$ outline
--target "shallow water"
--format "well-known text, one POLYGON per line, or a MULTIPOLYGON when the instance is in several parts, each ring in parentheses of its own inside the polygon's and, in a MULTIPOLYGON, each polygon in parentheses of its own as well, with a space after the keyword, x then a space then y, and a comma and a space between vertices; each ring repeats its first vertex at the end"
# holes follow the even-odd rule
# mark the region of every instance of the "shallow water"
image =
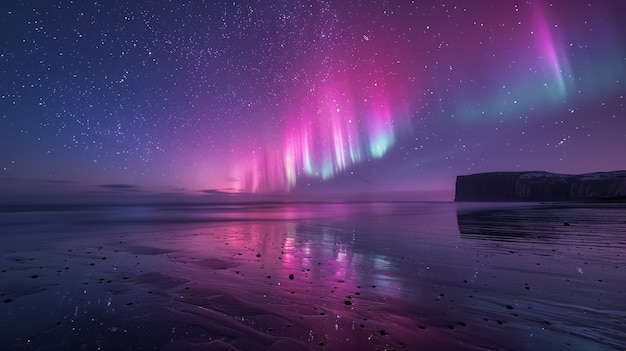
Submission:
POLYGON ((551 204, 339 203, 329 204, 180 205, 101 207, 5 207, 0 214, 0 325, 1 350, 457 350, 626 350, 626 206, 617 204, 551 204))

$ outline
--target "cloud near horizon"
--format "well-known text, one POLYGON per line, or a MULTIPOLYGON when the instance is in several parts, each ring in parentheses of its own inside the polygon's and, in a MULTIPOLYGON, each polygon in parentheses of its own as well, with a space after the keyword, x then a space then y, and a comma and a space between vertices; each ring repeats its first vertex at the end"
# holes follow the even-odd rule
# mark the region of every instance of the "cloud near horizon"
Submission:
POLYGON ((97 185, 96 187, 101 188, 128 192, 133 191, 141 191, 140 187, 136 185, 130 184, 105 184, 101 185, 97 185))

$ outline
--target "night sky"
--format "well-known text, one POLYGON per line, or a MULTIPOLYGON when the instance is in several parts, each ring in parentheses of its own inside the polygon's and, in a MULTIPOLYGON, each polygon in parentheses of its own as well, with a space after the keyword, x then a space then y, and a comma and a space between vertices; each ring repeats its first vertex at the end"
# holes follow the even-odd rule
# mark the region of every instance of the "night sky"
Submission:
POLYGON ((452 199, 456 175, 492 171, 542 170, 566 174, 626 169, 626 33, 624 1, 184 1, 63 1, 4 1, 0 7, 0 190, 8 194, 197 194, 217 198, 227 193, 285 194, 289 196, 368 197, 391 194, 418 199, 452 199))

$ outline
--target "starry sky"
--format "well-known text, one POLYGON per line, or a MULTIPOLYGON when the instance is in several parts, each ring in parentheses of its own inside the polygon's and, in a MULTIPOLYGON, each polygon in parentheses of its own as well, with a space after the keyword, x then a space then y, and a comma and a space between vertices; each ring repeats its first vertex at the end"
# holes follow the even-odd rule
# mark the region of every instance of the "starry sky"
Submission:
POLYGON ((217 197, 227 194, 280 194, 284 196, 372 197, 395 194, 404 199, 452 199, 456 175, 492 171, 543 170, 565 174, 626 169, 626 112, 626 26, 623 22, 626 5, 624 1, 323 1, 319 0, 269 1, 31 1, 3 2, 0 8, 0 188, 4 193, 159 194, 200 194, 217 197))

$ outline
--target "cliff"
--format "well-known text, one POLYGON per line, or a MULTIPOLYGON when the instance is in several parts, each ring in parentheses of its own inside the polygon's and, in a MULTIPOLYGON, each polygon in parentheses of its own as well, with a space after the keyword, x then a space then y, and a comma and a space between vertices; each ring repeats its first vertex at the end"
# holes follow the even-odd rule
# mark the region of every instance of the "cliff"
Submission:
POLYGON ((546 172, 500 172, 486 173, 458 176, 456 182, 456 188, 455 201, 587 201, 610 200, 626 200, 626 171, 616 171, 614 172, 603 172, 573 175, 557 174, 546 172))

